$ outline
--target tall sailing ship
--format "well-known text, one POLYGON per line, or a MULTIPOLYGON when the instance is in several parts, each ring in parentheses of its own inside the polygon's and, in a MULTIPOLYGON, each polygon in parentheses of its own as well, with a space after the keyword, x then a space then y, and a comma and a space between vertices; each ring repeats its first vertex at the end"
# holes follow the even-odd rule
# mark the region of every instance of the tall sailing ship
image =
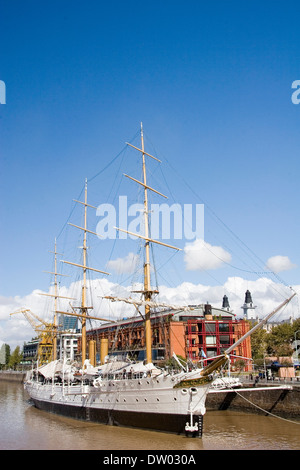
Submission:
MULTIPOLYGON (((54 338, 55 346, 58 333, 56 314, 76 315, 82 322, 81 339, 82 362, 80 365, 56 359, 56 345, 53 349, 53 361, 31 370, 26 379, 24 385, 35 406, 41 409, 71 417, 109 424, 129 426, 179 433, 202 435, 206 398, 212 383, 221 367, 228 362, 230 353, 243 341, 266 322, 294 297, 294 293, 222 354, 211 361, 207 366, 188 371, 181 366, 180 371, 174 372, 157 367, 152 361, 151 340, 151 308, 161 306, 152 300, 156 292, 151 288, 150 243, 156 243, 177 250, 178 248, 153 239, 149 236, 148 203, 148 191, 152 191, 164 197, 164 195, 148 185, 146 170, 146 157, 157 159, 145 151, 144 146, 143 130, 141 126, 141 149, 128 144, 140 152, 142 159, 142 181, 126 176, 144 188, 144 235, 135 234, 119 228, 118 229, 143 240, 145 253, 144 280, 141 300, 106 297, 113 301, 125 301, 133 304, 137 310, 144 309, 143 317, 145 326, 146 359, 140 363, 114 357, 110 359, 106 339, 101 346, 101 365, 95 367, 87 358, 87 342, 86 327, 87 319, 94 319, 104 321, 112 321, 107 319, 91 316, 88 312, 93 307, 87 306, 87 271, 92 270, 107 276, 107 272, 87 266, 87 233, 94 233, 87 229, 87 207, 94 207, 87 203, 87 184, 85 184, 85 201, 76 201, 84 206, 84 227, 74 226, 83 231, 83 263, 79 264, 68 261, 63 262, 83 269, 81 301, 80 307, 72 307, 72 312, 60 312, 55 304, 54 338)), ((55 300, 59 297, 55 284, 55 300)), ((58 275, 55 262, 55 276, 58 275)), ((180 308, 190 310, 189 306, 180 308)))

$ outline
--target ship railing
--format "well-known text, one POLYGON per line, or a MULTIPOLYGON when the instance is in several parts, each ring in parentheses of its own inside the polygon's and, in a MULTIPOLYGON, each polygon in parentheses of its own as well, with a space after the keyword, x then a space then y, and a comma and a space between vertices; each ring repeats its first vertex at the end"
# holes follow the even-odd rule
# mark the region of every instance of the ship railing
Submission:
POLYGON ((128 379, 133 380, 131 379, 137 380, 143 378, 145 378, 150 375, 148 375, 144 372, 134 373, 126 372, 128 373, 123 373, 119 372, 121 373, 111 374, 106 374, 102 376, 101 376, 103 380, 121 380, 128 379))

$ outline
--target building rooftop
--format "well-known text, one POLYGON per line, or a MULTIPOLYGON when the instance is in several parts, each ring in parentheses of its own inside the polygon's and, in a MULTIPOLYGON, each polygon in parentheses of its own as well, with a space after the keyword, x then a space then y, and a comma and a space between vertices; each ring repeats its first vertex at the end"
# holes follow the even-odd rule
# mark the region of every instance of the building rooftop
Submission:
MULTIPOLYGON (((151 320, 159 320, 171 316, 172 321, 186 321, 197 318, 202 319, 206 317, 209 320, 211 316, 218 319, 230 320, 235 319, 235 314, 227 308, 226 309, 214 307, 207 303, 208 304, 190 305, 189 304, 190 310, 186 310, 180 309, 176 310, 166 309, 151 313, 151 320)), ((108 322, 90 330, 90 331, 111 329, 125 327, 134 324, 136 327, 139 322, 142 325, 144 321, 142 317, 138 314, 131 317, 125 317, 115 322, 108 323, 108 322)))

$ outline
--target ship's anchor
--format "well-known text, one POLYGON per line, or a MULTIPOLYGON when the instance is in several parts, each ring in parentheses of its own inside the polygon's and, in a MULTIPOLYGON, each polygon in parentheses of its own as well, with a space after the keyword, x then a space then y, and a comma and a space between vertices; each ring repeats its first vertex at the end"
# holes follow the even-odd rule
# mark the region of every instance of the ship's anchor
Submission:
POLYGON ((198 417, 198 421, 195 421, 194 423, 193 417, 193 413, 191 410, 190 415, 190 422, 187 421, 185 427, 185 431, 187 435, 190 435, 190 433, 195 437, 197 433, 198 435, 198 437, 202 437, 203 427, 203 415, 199 415, 198 417))

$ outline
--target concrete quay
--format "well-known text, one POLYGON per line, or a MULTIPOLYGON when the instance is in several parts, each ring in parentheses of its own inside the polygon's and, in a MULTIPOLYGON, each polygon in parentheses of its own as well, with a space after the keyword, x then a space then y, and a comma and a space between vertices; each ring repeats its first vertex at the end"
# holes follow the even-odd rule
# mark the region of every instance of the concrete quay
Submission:
POLYGON ((268 385, 264 383, 254 386, 244 384, 240 389, 217 391, 212 391, 207 395, 206 406, 207 410, 232 410, 248 412, 260 414, 272 414, 287 418, 294 418, 300 421, 300 387, 298 384, 268 385))
POLYGON ((0 380, 3 381, 7 381, 23 383, 23 382, 25 378, 26 372, 18 371, 0 371, 0 380))

